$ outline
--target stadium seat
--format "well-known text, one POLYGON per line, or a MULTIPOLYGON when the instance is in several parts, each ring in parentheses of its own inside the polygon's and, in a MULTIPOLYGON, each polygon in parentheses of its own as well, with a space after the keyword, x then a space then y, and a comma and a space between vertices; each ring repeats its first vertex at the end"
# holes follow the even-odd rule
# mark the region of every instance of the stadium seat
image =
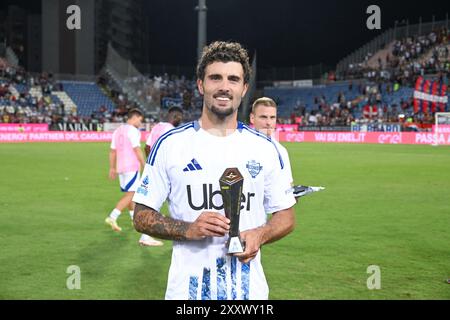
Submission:
POLYGON ((89 82, 83 82, 61 81, 61 83, 63 86, 64 90, 77 107, 78 115, 85 116, 90 116, 93 112, 97 111, 101 106, 105 106, 109 112, 113 112, 114 108, 113 102, 107 97, 95 83, 89 82))

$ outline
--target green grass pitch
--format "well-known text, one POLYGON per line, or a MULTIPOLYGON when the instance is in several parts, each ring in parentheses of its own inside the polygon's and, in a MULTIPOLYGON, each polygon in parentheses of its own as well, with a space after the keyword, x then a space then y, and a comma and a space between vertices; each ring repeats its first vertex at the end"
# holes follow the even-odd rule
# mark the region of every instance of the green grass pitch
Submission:
MULTIPOLYGON (((424 146, 326 144, 288 144, 295 182, 299 184, 325 186, 327 190, 304 197, 296 206, 297 228, 285 239, 262 248, 263 263, 269 284, 271 299, 450 299, 450 285, 444 282, 450 275, 450 148, 424 146), (381 271, 381 290, 367 289, 367 268, 371 265, 379 266, 381 271)), ((120 234, 112 232, 103 222, 120 196, 117 181, 108 181, 108 144, 104 143, 74 144, 0 144, 0 299, 163 299, 171 253, 171 243, 167 240, 162 248, 140 248, 137 243, 139 236, 132 226, 128 213, 124 212, 118 221, 123 230, 120 234), (67 290, 67 267, 77 265, 81 270, 81 290, 67 290)))

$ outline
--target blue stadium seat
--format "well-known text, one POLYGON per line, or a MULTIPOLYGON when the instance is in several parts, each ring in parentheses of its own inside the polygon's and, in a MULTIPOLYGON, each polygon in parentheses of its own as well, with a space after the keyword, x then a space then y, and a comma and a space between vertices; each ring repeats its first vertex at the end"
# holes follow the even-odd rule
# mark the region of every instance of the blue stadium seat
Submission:
MULTIPOLYGON (((318 105, 314 103, 314 98, 324 96, 328 104, 336 103, 338 98, 339 92, 343 92, 347 101, 353 100, 359 96, 360 96, 357 85, 353 85, 352 91, 348 89, 348 84, 331 84, 333 85, 321 86, 317 86, 309 88, 286 88, 268 87, 264 89, 264 95, 273 98, 278 104, 278 116, 288 118, 298 104, 306 106, 306 113, 316 109, 317 111, 318 105)), ((408 101, 413 96, 414 88, 402 87, 397 91, 386 94, 386 84, 382 88, 382 103, 385 103, 389 106, 395 104, 400 105, 402 100, 408 101)), ((355 115, 358 117, 361 113, 362 104, 360 105, 358 110, 355 115)))
POLYGON ((77 106, 78 114, 82 116, 90 116, 92 112, 97 111, 101 106, 105 106, 109 112, 113 112, 114 108, 114 104, 101 90, 95 83, 83 82, 61 81, 64 90, 69 96, 77 106))

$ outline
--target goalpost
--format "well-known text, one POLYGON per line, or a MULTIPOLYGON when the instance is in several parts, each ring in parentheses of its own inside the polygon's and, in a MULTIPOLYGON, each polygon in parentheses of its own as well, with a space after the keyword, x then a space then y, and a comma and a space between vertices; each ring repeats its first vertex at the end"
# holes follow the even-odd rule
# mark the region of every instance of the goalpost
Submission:
POLYGON ((450 112, 438 112, 436 113, 435 114, 435 120, 433 140, 432 146, 438 146, 439 144, 439 134, 442 133, 450 133, 450 112))

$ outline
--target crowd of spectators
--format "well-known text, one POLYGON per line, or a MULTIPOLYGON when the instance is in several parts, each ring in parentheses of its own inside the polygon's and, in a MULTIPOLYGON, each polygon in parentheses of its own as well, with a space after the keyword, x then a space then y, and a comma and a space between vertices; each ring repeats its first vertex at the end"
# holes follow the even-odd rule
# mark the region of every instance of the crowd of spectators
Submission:
POLYGON ((399 103, 390 104, 386 102, 385 97, 394 93, 404 87, 414 87, 417 77, 432 73, 440 83, 448 85, 448 75, 450 71, 449 48, 449 32, 445 27, 424 36, 418 36, 410 37, 394 42, 391 51, 386 54, 384 58, 379 57, 376 64, 368 62, 373 56, 370 52, 361 63, 352 63, 345 72, 337 77, 343 79, 349 80, 349 92, 353 91, 355 84, 359 93, 359 97, 349 102, 346 98, 346 92, 339 92, 334 101, 327 101, 325 95, 315 97, 314 108, 309 108, 299 101, 293 110, 290 118, 280 118, 279 123, 296 123, 302 126, 348 126, 354 123, 363 124, 386 123, 401 123, 408 119, 415 123, 427 125, 433 123, 435 117, 430 113, 413 113, 413 96, 402 98, 399 103))
POLYGON ((363 61, 358 63, 351 63, 348 67, 338 78, 343 79, 360 79, 364 78, 373 81, 382 82, 407 86, 413 86, 416 77, 420 75, 441 73, 446 74, 450 72, 449 49, 449 31, 445 27, 432 32, 426 36, 414 36, 395 41, 390 52, 383 57, 378 57, 377 63, 373 64, 368 63, 374 54, 368 53, 363 61))
POLYGON ((356 84, 349 82, 348 87, 348 91, 341 91, 330 102, 325 95, 316 96, 314 99, 314 105, 311 109, 299 100, 293 110, 289 118, 278 118, 280 124, 297 124, 301 127, 347 127, 353 124, 375 124, 406 123, 405 120, 408 119, 412 122, 428 128, 434 121, 434 115, 430 112, 426 113, 422 112, 414 113, 413 108, 414 98, 412 95, 404 98, 401 98, 399 102, 390 104, 386 102, 385 96, 398 89, 398 86, 393 88, 388 84, 378 83, 365 80, 361 80, 356 84), (357 94, 355 99, 347 99, 346 94, 354 93, 356 88, 357 94))
MULTIPOLYGON (((105 106, 101 106, 89 116, 79 116, 76 110, 69 110, 53 95, 54 91, 64 91, 62 84, 54 80, 51 73, 30 74, 20 67, 10 67, 3 58, 0 62, 0 123, 46 123, 51 126, 61 123, 73 124, 78 123, 83 124, 96 123, 121 122, 125 121, 129 110, 133 108, 139 107, 138 103, 130 98, 118 85, 106 77, 99 77, 97 83, 113 102, 115 108, 111 113, 105 106), (42 94, 40 98, 30 92, 32 87, 37 87, 42 94), (17 87, 23 89, 18 91, 17 87)), ((141 97, 145 96, 148 102, 155 102, 162 107, 157 115, 147 115, 145 121, 151 123, 165 119, 167 109, 173 105, 178 105, 184 110, 186 121, 198 118, 201 112, 201 97, 196 87, 195 81, 188 80, 184 77, 170 76, 166 74, 162 76, 146 77, 140 78, 136 77, 127 79, 127 84, 135 86, 137 94, 141 97), (165 98, 170 98, 166 102, 165 98)))
POLYGON ((135 99, 131 100, 125 90, 118 85, 110 76, 106 75, 99 78, 99 84, 108 92, 110 97, 117 106, 116 113, 118 117, 112 119, 114 120, 119 119, 126 114, 128 109, 137 106, 136 100, 142 105, 147 106, 151 109, 161 109, 158 115, 149 116, 148 121, 152 122, 160 119, 164 119, 166 111, 172 106, 179 106, 184 112, 184 119, 188 121, 196 119, 200 116, 202 105, 202 98, 197 88, 196 81, 187 79, 185 76, 169 75, 166 73, 162 75, 135 76, 125 79, 124 86, 128 89, 127 92, 133 92, 135 99))
POLYGON ((61 85, 54 82, 52 74, 46 73, 35 75, 28 74, 23 68, 9 66, 3 59, 0 68, 0 122, 5 123, 46 123, 50 124, 57 121, 60 117, 73 117, 72 110, 65 110, 64 104, 55 102, 51 95, 52 91, 59 91, 63 90, 61 85), (38 86, 43 94, 39 99, 36 95, 33 96, 27 89, 22 92, 17 91, 16 87, 23 88, 38 86))
MULTIPOLYGON (((75 110, 68 110, 58 99, 54 99, 53 92, 63 90, 63 85, 54 80, 51 73, 30 74, 20 67, 10 67, 4 59, 0 59, 0 122, 43 123, 53 124, 62 123, 93 123, 124 122, 129 109, 142 105, 149 106, 155 110, 160 109, 159 114, 147 114, 146 122, 153 123, 164 119, 166 110, 173 105, 183 108, 185 121, 195 120, 201 115, 202 98, 198 91, 195 79, 189 79, 183 76, 165 74, 130 77, 126 79, 124 84, 132 93, 116 83, 109 77, 105 75, 99 77, 97 83, 114 103, 115 108, 111 113, 105 106, 101 106, 89 116, 79 116, 75 110), (31 94, 29 88, 40 87, 42 98, 31 94), (16 87, 27 88, 17 92, 16 87)), ((312 110, 299 101, 289 118, 279 118, 279 123, 296 123, 300 125, 329 126, 348 126, 352 123, 397 122, 402 115, 412 112, 413 97, 401 100, 399 104, 388 105, 383 97, 397 91, 403 86, 412 87, 417 76, 437 72, 440 82, 448 84, 447 76, 450 70, 449 51, 449 36, 447 28, 443 28, 424 36, 415 36, 399 40, 392 44, 392 50, 384 57, 379 57, 377 63, 368 63, 372 55, 367 55, 363 62, 350 65, 344 76, 348 79, 358 78, 363 80, 349 84, 349 91, 353 91, 353 86, 358 86, 359 98, 352 100, 346 100, 346 92, 341 92, 331 101, 327 101, 325 95, 316 97, 312 110)), ((422 122, 432 121, 429 115, 412 115, 422 122)))
POLYGON ((148 105, 162 107, 163 109, 167 109, 171 106, 177 106, 183 109, 186 114, 186 118, 189 119, 191 114, 197 114, 196 110, 198 111, 202 106, 202 98, 197 88, 196 79, 188 79, 184 76, 172 75, 165 74, 161 75, 155 75, 131 77, 125 80, 125 84, 134 89, 139 100, 146 103, 148 105))

